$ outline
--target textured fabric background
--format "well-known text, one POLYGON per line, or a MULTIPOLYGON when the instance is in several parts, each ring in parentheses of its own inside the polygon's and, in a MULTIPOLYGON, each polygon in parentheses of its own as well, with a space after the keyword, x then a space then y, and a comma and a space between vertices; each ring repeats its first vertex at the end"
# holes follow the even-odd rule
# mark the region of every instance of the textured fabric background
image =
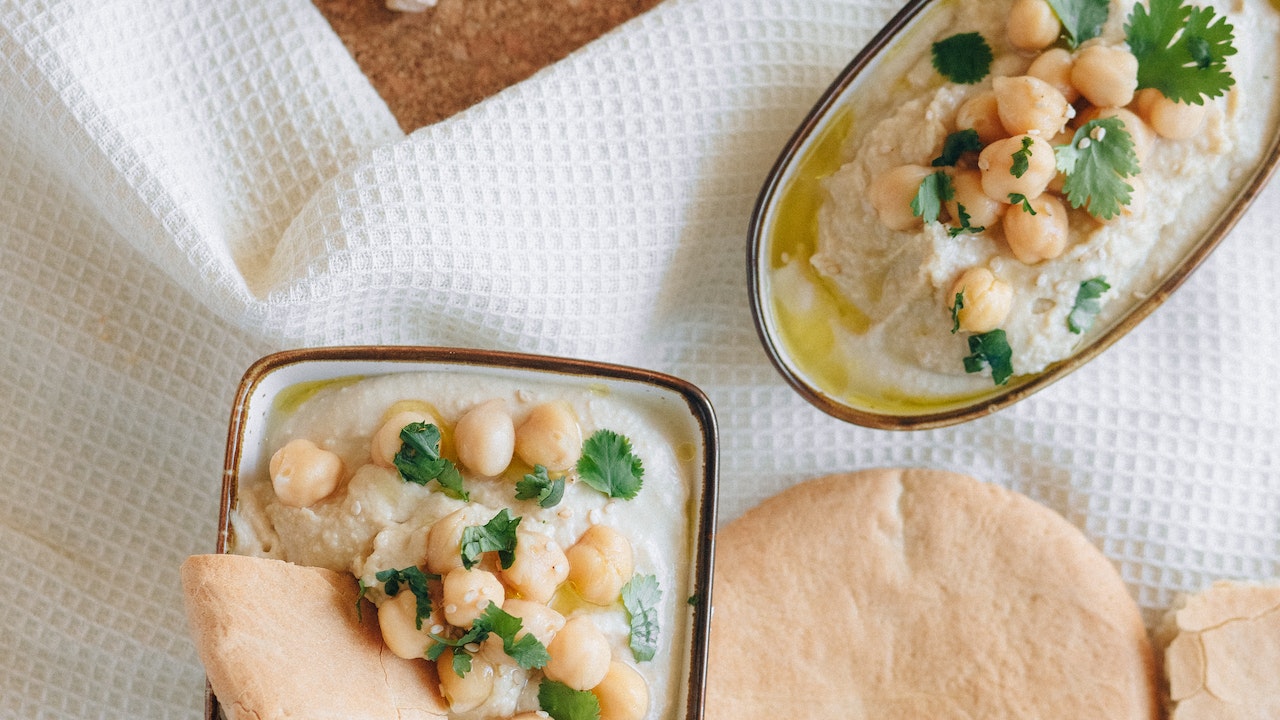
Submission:
POLYGON ((1280 559, 1280 448, 1275 426, 1280 387, 1279 249, 1274 232, 1280 189, 1274 182, 1206 266, 1144 325, 1084 369, 1007 411, 960 427, 919 433, 878 432, 844 425, 812 409, 784 385, 759 347, 746 304, 744 237, 751 204, 782 143, 835 73, 899 6, 893 0, 672 0, 532 78, 456 117, 405 137, 308 0, 98 0, 0 0, 0 453, 0 718, 192 718, 200 713, 204 677, 186 635, 176 574, 184 556, 213 549, 225 430, 237 381, 253 359, 273 350, 300 346, 366 343, 447 344, 548 353, 630 363, 684 376, 709 393, 722 429, 722 522, 791 483, 821 474, 884 465, 924 465, 959 470, 1024 491, 1070 518, 1115 561, 1151 620, 1179 590, 1198 588, 1214 577, 1273 577, 1280 559))

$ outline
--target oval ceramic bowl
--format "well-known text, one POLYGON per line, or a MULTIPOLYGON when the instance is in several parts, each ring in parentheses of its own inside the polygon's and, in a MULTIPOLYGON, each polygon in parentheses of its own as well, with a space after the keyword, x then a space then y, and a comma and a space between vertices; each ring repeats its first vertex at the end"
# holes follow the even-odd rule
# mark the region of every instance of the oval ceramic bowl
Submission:
POLYGON ((859 98, 885 88, 893 68, 901 62, 897 51, 906 40, 936 39, 939 28, 947 27, 936 15, 953 0, 912 0, 891 20, 834 80, 785 146, 763 185, 749 224, 748 265, 750 301, 756 329, 770 360, 789 384, 817 408, 844 421, 878 429, 922 429, 955 424, 992 413, 1030 395, 1070 373, 1109 347, 1156 309, 1214 249, 1260 191, 1280 159, 1280 123, 1275 122, 1276 108, 1270 108, 1272 121, 1258 161, 1241 172, 1221 210, 1172 268, 1143 292, 1143 298, 1116 319, 1089 332, 1071 356, 1036 374, 1013 377, 1007 384, 966 394, 942 397, 906 397, 830 379, 858 371, 858 367, 824 368, 825 356, 809 327, 786 320, 779 309, 779 288, 772 275, 791 253, 811 253, 817 238, 817 215, 822 199, 821 180, 839 167, 841 146, 858 119, 859 98))
MULTIPOLYGON (((266 356, 250 367, 241 381, 233 406, 226 451, 217 552, 234 552, 236 544, 234 516, 242 479, 264 477, 272 450, 266 446, 269 426, 320 388, 379 375, 411 373, 487 378, 588 391, 592 397, 608 396, 626 407, 629 412, 660 420, 685 466, 693 468, 687 483, 689 556, 672 561, 686 568, 689 596, 699 598, 697 603, 678 602, 678 612, 684 613, 682 634, 669 644, 680 655, 681 679, 672 683, 676 696, 672 708, 685 708, 681 717, 696 720, 702 718, 711 604, 710 600, 716 511, 718 438, 714 412, 704 393, 683 380, 650 371, 602 363, 512 353, 443 348, 372 346, 323 348, 288 351, 266 356)), ((208 692, 205 716, 210 720, 220 717, 217 699, 208 692)))

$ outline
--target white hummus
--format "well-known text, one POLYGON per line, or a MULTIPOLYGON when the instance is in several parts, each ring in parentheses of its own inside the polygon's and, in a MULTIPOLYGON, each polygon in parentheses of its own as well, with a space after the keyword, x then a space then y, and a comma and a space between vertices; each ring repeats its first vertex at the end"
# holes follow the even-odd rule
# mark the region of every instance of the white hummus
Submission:
MULTIPOLYGON (((379 571, 422 565, 427 533, 433 523, 467 504, 446 495, 434 481, 424 487, 403 481, 397 470, 370 463, 371 438, 393 404, 409 399, 428 403, 448 434, 463 412, 488 400, 502 399, 516 422, 533 406, 552 400, 566 400, 578 418, 584 438, 602 427, 627 437, 644 465, 643 486, 634 500, 612 499, 569 476, 562 502, 548 509, 514 497, 514 481, 529 470, 515 464, 500 478, 473 477, 463 468, 465 487, 483 522, 505 507, 521 519, 520 529, 541 532, 567 549, 592 525, 605 524, 619 531, 631 541, 636 575, 656 575, 661 591, 659 649, 653 661, 634 662, 628 647, 629 623, 623 605, 596 606, 561 592, 551 604, 567 618, 588 613, 609 639, 615 659, 625 659, 643 675, 650 690, 649 718, 667 717, 679 700, 688 629, 693 522, 691 508, 701 468, 696 431, 685 418, 668 418, 660 408, 611 394, 601 386, 563 386, 477 374, 394 374, 328 383, 293 409, 281 411, 268 428, 267 447, 273 450, 296 438, 305 438, 342 457, 346 472, 337 492, 307 508, 290 507, 278 501, 269 477, 242 478, 232 522, 235 552, 350 572, 370 589, 367 597, 379 604, 387 599, 374 575, 379 571)), ((456 715, 461 718, 507 717, 519 711, 538 710, 536 672, 523 670, 506 657, 491 699, 476 710, 456 715)))
MULTIPOLYGON (((850 104, 851 123, 839 167, 822 182, 823 201, 817 216, 817 248, 796 247, 780 256, 771 277, 782 320, 793 336, 827 336, 822 363, 849 369, 825 374, 848 387, 830 389, 837 394, 919 399, 956 397, 992 388, 990 373, 967 374, 963 359, 970 353, 965 333, 953 333, 948 298, 952 284, 965 269, 982 265, 1013 286, 1014 304, 1004 323, 1015 375, 1034 374, 1071 355, 1089 336, 1099 333, 1150 292, 1198 240, 1257 162, 1277 124, 1277 43, 1280 15, 1263 0, 1201 0, 1193 4, 1214 6, 1234 26, 1236 54, 1227 60, 1236 85, 1214 101, 1199 134, 1188 140, 1156 139, 1140 170, 1148 201, 1106 225, 1072 209, 1067 250, 1057 258, 1027 265, 1014 258, 996 230, 952 238, 943 224, 930 221, 917 231, 893 231, 880 224, 868 198, 869 184, 882 172, 902 164, 928 165, 940 152, 958 106, 971 95, 991 88, 993 75, 1022 75, 1030 60, 1010 47, 1003 28, 1010 1, 944 0, 911 34, 907 47, 895 48, 850 104), (992 75, 972 86, 946 82, 930 65, 930 43, 961 32, 980 32, 995 52, 992 75), (1082 281, 1103 276, 1111 289, 1102 296, 1103 307, 1089 334, 1073 334, 1066 323, 1082 281)), ((1102 42, 1121 45, 1133 0, 1113 0, 1102 42)))

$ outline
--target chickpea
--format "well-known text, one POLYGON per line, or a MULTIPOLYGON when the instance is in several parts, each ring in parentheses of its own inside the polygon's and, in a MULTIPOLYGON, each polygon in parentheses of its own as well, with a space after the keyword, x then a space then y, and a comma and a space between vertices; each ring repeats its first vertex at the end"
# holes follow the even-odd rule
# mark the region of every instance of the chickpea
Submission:
POLYGON ((1020 203, 1012 206, 1005 216, 1004 225, 1006 240, 1015 257, 1023 263, 1030 264, 1057 257, 1065 250, 1068 237, 1068 218, 1065 206, 1055 196, 1045 194, 1030 201, 1034 215, 1026 211, 1020 203))
POLYGON ((1079 98, 1080 94, 1070 80, 1071 70, 1074 64, 1074 59, 1068 50, 1061 48, 1051 48, 1038 55, 1032 62, 1028 69, 1026 74, 1044 81, 1059 91, 1068 103, 1073 103, 1079 98))
POLYGON ((1055 13, 1045 0, 1015 0, 1009 13, 1007 34, 1010 44, 1019 50, 1026 52, 1032 52, 1042 50, 1055 42, 1061 33, 1061 25, 1055 13))
POLYGON ((496 575, 474 566, 471 570, 460 567, 450 571, 444 576, 442 600, 444 618, 450 625, 468 629, 492 602, 500 608, 504 605, 505 589, 496 575))
POLYGON ((979 155, 978 166, 981 172, 981 182, 983 190, 990 198, 1004 202, 1010 202, 1009 196, 1017 193, 1029 198, 1039 196, 1058 172, 1052 146, 1045 140, 1033 135, 1019 135, 989 144, 979 155), (1014 156, 1024 153, 1024 143, 1029 153, 1027 170, 1019 177, 1013 174, 1014 156))
POLYGON ((1120 120, 1133 140, 1135 154, 1140 164, 1145 160, 1156 139, 1155 133, 1139 115, 1125 108, 1090 108, 1080 114, 1076 123, 1081 126, 1090 121, 1095 119, 1116 118, 1120 120))
POLYGON ((308 507, 330 495, 336 488, 344 472, 343 462, 337 454, 319 447, 310 440, 299 438, 290 441, 276 451, 269 462, 269 473, 274 491, 282 504, 296 508, 308 507))
POLYGON ((1000 120, 995 93, 989 90, 972 95, 958 107, 955 120, 957 130, 975 129, 980 140, 984 145, 1006 137, 1008 134, 1000 120))
POLYGON ((510 463, 514 453, 515 439, 514 424, 502 400, 495 399, 474 407, 463 415, 455 426, 454 439, 459 462, 476 473, 492 477, 501 474, 510 463))
POLYGON ((564 471, 575 465, 581 455, 582 435, 580 427, 571 407, 565 402, 552 402, 538 405, 531 410, 526 418, 515 430, 515 453, 528 465, 541 465, 551 471, 564 471))
POLYGON ((564 552, 555 540, 543 533, 518 529, 513 563, 502 571, 502 579, 520 596, 533 601, 545 603, 549 601, 560 584, 565 581, 569 573, 569 562, 564 552))
POLYGON ((902 165, 886 171, 873 180, 869 189, 868 197, 881 223, 892 230, 906 230, 922 225, 922 219, 915 215, 911 208, 911 204, 923 180, 933 173, 936 169, 915 165, 902 165))
POLYGON ((406 659, 421 659, 435 642, 430 636, 431 628, 441 622, 438 611, 434 609, 430 616, 423 619, 421 630, 417 626, 416 616, 417 610, 417 597, 409 590, 403 590, 385 601, 378 607, 377 617, 383 640, 389 649, 399 657, 406 659))
POLYGON ((1009 135, 1030 134, 1046 138, 1051 137, 1060 131, 1067 123, 1074 111, 1061 92, 1043 79, 1027 75, 1012 77, 997 77, 993 79, 993 91, 996 98, 998 115, 1005 130, 1009 135))
POLYGON ((548 645, 557 633, 564 625, 566 621, 563 615, 545 604, 517 598, 506 599, 503 605, 503 611, 522 620, 522 630, 517 633, 517 640, 526 633, 532 634, 544 647, 548 645))
POLYGON ((973 227, 992 228, 998 224, 1005 211, 1007 205, 986 195, 982 188, 981 174, 978 170, 960 169, 952 173, 953 199, 945 202, 948 213, 958 222, 960 206, 969 216, 969 224, 973 227))
POLYGON ((1071 72, 1071 82, 1090 103, 1099 107, 1122 107, 1132 102, 1137 85, 1138 62, 1133 54, 1124 48, 1102 45, 1091 45, 1078 50, 1071 72))
POLYGON ((543 670, 546 677, 580 691, 590 690, 600 683, 607 674, 610 666, 611 656, 608 640, 589 617, 580 615, 569 619, 546 648, 550 658, 543 670))
POLYGON ((430 528, 426 536, 425 561, 428 570, 433 573, 443 575, 463 565, 461 557, 461 538, 465 527, 483 524, 486 520, 483 509, 474 505, 466 505, 437 521, 430 528))
POLYGON ((403 445, 400 434, 404 427, 414 423, 429 423, 439 426, 439 421, 425 412, 413 411, 401 411, 390 416, 375 433, 371 439, 371 459, 373 463, 381 467, 389 468, 394 467, 394 458, 403 445))
POLYGON ((464 677, 460 677, 453 668, 454 650, 448 649, 442 653, 437 661, 437 670, 440 681, 441 693, 453 712, 460 713, 475 709, 485 702, 492 694, 495 682, 496 671, 491 662, 479 655, 473 656, 471 670, 464 677))
POLYGON ((1138 113, 1159 136, 1170 139, 1179 140, 1187 139, 1195 135, 1202 125, 1207 112, 1206 105, 1195 105, 1169 99, 1159 89, 1147 88, 1136 93, 1135 102, 1138 113))
POLYGON ((650 700, 648 686, 642 675, 635 669, 623 662, 613 661, 602 681, 591 690, 598 700, 600 707, 599 720, 642 720, 647 713, 650 700))
POLYGON ((570 568, 568 578, 586 601, 602 605, 609 604, 618 598, 622 587, 633 575, 633 561, 631 545, 626 537, 611 527, 604 525, 592 525, 566 553, 570 568))
POLYGON ((1012 305, 1013 292, 1010 284, 997 278, 989 269, 981 267, 967 269, 955 282, 946 298, 948 307, 954 307, 956 295, 963 295, 963 304, 956 314, 961 330, 972 333, 985 333, 997 328, 1006 320, 1012 305))

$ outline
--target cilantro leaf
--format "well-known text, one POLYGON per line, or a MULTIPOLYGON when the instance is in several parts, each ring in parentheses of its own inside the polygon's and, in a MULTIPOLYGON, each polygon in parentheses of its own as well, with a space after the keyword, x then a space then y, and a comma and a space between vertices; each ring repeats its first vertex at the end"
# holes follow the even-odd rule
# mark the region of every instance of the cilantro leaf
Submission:
POLYGON ((400 433, 402 447, 392 460, 405 481, 425 486, 433 479, 439 483, 446 495, 465 501, 470 499, 463 487, 461 474, 453 463, 439 454, 441 435, 439 428, 433 424, 417 422, 405 426, 400 433))
POLYGON ((1181 4, 1181 0, 1149 0, 1149 10, 1140 3, 1135 5, 1125 26, 1126 40, 1138 63, 1138 88, 1156 88, 1171 100, 1200 105, 1208 99, 1223 95, 1235 82, 1226 66, 1226 58, 1235 54, 1233 27, 1221 16, 1216 17, 1212 7, 1199 8, 1181 4))
POLYGON ((527 474, 516 483, 516 500, 536 500, 540 507, 549 508, 558 504, 563 497, 565 485, 564 477, 550 478, 547 469, 541 465, 535 465, 533 473, 527 474))
POLYGON ((943 202, 954 198, 954 189, 950 176, 941 170, 927 176, 921 181, 916 194, 910 205, 914 215, 921 218, 926 222, 937 221, 941 213, 943 202))
POLYGON ((522 519, 518 516, 513 518, 507 508, 503 508, 483 526, 469 526, 463 529, 460 545, 463 566, 467 569, 474 567, 485 552, 497 551, 502 568, 509 568, 514 561, 514 554, 517 542, 516 530, 522 519))
POLYGON ((584 442, 581 456, 576 466, 579 477, 590 486, 610 497, 628 499, 634 498, 642 486, 644 469, 641 459, 633 455, 629 439, 610 430, 602 429, 597 431, 584 442))
POLYGON ((952 326, 951 333, 954 334, 960 330, 960 324, 959 313, 964 307, 964 296, 963 291, 956 293, 954 301, 950 309, 952 321, 952 326))
POLYGON ((1029 136, 1023 136, 1021 143, 1021 148, 1012 154, 1012 162, 1010 173, 1016 178, 1020 178, 1028 171, 1030 159, 1032 154, 1031 150, 1034 140, 1029 136))
POLYGON ((1062 24, 1065 37, 1070 47, 1075 48, 1085 41, 1100 36, 1102 28, 1109 16, 1109 0, 1048 0, 1048 3, 1062 24))
MULTIPOLYGON (((402 584, 410 590, 416 599, 415 620, 415 627, 421 631, 423 620, 430 616, 432 609, 432 604, 427 585, 428 579, 440 579, 439 575, 425 573, 415 565, 401 569, 390 569, 377 572, 375 576, 378 581, 384 583, 384 592, 389 597, 395 597, 399 592, 402 584)), ((364 589, 362 584, 362 594, 364 589)))
POLYGON ((993 380, 996 385, 1005 385, 1013 374, 1011 358, 1012 352, 1003 329, 996 329, 986 333, 968 336, 970 355, 964 358, 964 366, 967 373, 979 372, 985 367, 990 366, 993 380))
POLYGON ((1119 118, 1112 117, 1091 120, 1077 129, 1069 145, 1054 146, 1057 169, 1065 173, 1066 177, 1063 189, 1072 208, 1085 207, 1091 215, 1104 219, 1114 218, 1130 202, 1133 189, 1124 179, 1138 174, 1139 166, 1132 138, 1119 118))
POLYGON ((504 651, 524 669, 537 669, 544 666, 550 659, 545 647, 530 632, 516 638, 523 627, 522 620, 504 611, 495 602, 490 602, 468 631, 455 640, 431 634, 437 642, 428 649, 427 658, 433 661, 438 660, 446 648, 452 648, 454 652, 453 668, 461 678, 470 670, 470 657, 466 650, 466 646, 483 642, 492 634, 502 639, 504 651), (464 656, 465 661, 458 662, 464 656))
POLYGON ((994 56, 991 48, 982 36, 976 32, 957 34, 933 43, 931 50, 933 67, 942 75, 950 81, 961 84, 972 84, 980 81, 988 75, 994 56))
POLYGON ((554 720, 598 720, 601 711, 598 698, 591 691, 577 691, 562 683, 545 679, 539 684, 538 696, 539 706, 554 720))
POLYGON ((1029 199, 1024 194, 1018 193, 1010 193, 1008 197, 1011 204, 1016 205, 1021 205, 1023 211, 1033 216, 1037 214, 1029 199))
POLYGON ((954 166, 965 152, 978 152, 983 148, 977 130, 972 127, 949 134, 945 139, 941 155, 933 160, 931 165, 935 167, 954 166))
POLYGON ((960 225, 948 228, 948 235, 951 237, 957 237, 962 234, 978 234, 986 230, 985 226, 973 226, 971 223, 971 217, 966 210, 963 204, 957 203, 957 212, 959 216, 960 225))
POLYGON ((363 579, 358 579, 358 594, 355 603, 357 616, 357 620, 363 622, 362 606, 363 606, 362 602, 366 596, 369 588, 364 582, 363 579))
POLYGON ((1088 330, 1101 310, 1102 305, 1100 298, 1110 287, 1104 277, 1100 276, 1081 282, 1072 308, 1067 319, 1068 329, 1075 334, 1080 334, 1088 330))
POLYGON ((630 648, 636 661, 647 661, 652 659, 656 653, 659 633, 659 623, 657 606, 661 599, 661 591, 655 575, 636 575, 621 588, 621 600, 630 617, 630 648))

